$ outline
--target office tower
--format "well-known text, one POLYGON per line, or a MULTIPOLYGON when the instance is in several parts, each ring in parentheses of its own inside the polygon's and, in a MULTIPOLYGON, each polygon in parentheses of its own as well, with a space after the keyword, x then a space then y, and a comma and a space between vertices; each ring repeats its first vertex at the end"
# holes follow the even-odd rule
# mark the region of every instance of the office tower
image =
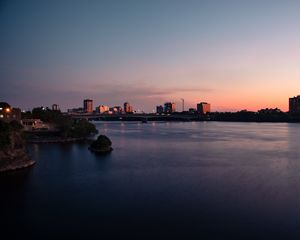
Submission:
POLYGON ((83 107, 85 112, 88 113, 92 113, 93 111, 93 100, 89 99, 85 99, 83 102, 83 107))
POLYGON ((204 102, 200 102, 202 103, 197 104, 197 112, 200 114, 205 114, 210 112, 211 111, 211 107, 209 103, 204 102))

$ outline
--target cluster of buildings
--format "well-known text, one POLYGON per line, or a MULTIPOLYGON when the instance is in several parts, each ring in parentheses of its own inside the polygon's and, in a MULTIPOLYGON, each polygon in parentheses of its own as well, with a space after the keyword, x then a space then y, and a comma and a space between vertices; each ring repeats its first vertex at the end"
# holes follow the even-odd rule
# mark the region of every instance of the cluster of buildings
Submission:
MULTIPOLYGON (((91 99, 84 99, 83 102, 83 107, 79 108, 68 109, 68 113, 71 114, 133 114, 134 110, 131 104, 127 102, 123 103, 123 107, 119 106, 115 106, 111 107, 105 105, 101 105, 97 106, 94 109, 93 104, 93 100, 91 99)), ((156 106, 156 113, 160 115, 163 114, 171 114, 176 112, 176 104, 173 102, 167 102, 162 105, 156 106)), ((211 112, 211 108, 210 104, 205 102, 202 102, 197 104, 196 108, 191 108, 189 109, 189 113, 193 113, 206 114, 210 112, 211 112)), ((52 109, 53 110, 55 110, 53 104, 52 109)))
MULTIPOLYGON (((165 106, 160 105, 156 107, 156 113, 159 114, 170 114, 176 112, 176 104, 172 102, 167 102, 163 105, 165 106)), ((211 112, 211 106, 209 103, 205 102, 201 102, 197 104, 196 108, 190 108, 188 112, 194 114, 192 113, 206 114, 211 112)))
POLYGON ((176 112, 176 104, 172 102, 167 102, 163 105, 165 106, 160 105, 156 107, 156 113, 159 114, 170 114, 176 112))
POLYGON ((123 108, 120 106, 115 106, 111 107, 104 105, 100 105, 94 108, 93 107, 93 100, 91 99, 84 99, 83 104, 83 108, 80 108, 68 109, 68 113, 71 114, 91 114, 95 113, 102 114, 132 114, 134 111, 132 105, 129 104, 131 103, 126 102, 123 104, 123 108))
MULTIPOLYGON (((110 107, 105 105, 99 105, 94 110, 93 105, 93 100, 89 99, 84 99, 82 108, 68 109, 68 113, 73 114, 91 114, 95 113, 102 114, 130 114, 134 113, 133 107, 127 102, 123 103, 123 108, 119 106, 110 107)), ((0 120, 8 122, 15 120, 22 123, 21 120, 21 110, 18 108, 12 108, 8 103, 4 102, 0 102, 0 120)), ((173 102, 167 102, 162 105, 156 106, 156 113, 160 115, 163 114, 171 114, 176 112, 176 104, 173 102)), ((211 112, 211 105, 206 102, 201 102, 197 104, 196 108, 191 108, 185 113, 189 113, 206 114, 211 112)), ((300 95, 293 97, 289 98, 289 113, 296 114, 300 114, 300 95)), ((31 121, 24 121, 23 125, 27 126, 31 126, 35 125, 39 128, 44 128, 43 124, 36 119, 31 119, 31 121)), ((263 109, 258 112, 265 113, 273 113, 280 112, 280 110, 276 108, 277 109, 263 109)), ((57 104, 52 104, 52 110, 60 110, 57 104)))
MULTIPOLYGON (((83 108, 68 109, 68 113, 88 113, 111 114, 123 114, 134 113, 133 107, 127 102, 124 103, 123 108, 119 106, 110 107, 105 105, 100 105, 93 109, 93 100, 89 99, 85 99, 83 102, 83 108)), ((176 112, 176 104, 173 102, 167 102, 162 105, 156 106, 156 114, 171 114, 176 112)), ((206 102, 201 102, 197 104, 196 108, 191 108, 187 111, 190 113, 206 114, 211 112, 211 105, 206 102)), ((300 95, 293 97, 289 98, 289 113, 300 113, 300 95)), ((59 106, 56 104, 52 104, 52 110, 59 110, 59 106)), ((0 117, 1 119, 1 114, 0 117)))

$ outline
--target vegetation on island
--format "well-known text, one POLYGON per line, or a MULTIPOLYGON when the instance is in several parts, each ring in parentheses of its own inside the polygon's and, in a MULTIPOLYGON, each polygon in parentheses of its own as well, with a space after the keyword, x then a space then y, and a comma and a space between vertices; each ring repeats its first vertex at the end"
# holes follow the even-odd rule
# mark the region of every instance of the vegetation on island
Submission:
POLYGON ((99 153, 107 153, 112 151, 113 150, 111 146, 112 146, 112 142, 111 141, 108 137, 104 135, 99 135, 101 136, 98 136, 97 140, 93 141, 91 144, 89 149, 92 151, 99 153))
POLYGON ((88 120, 84 119, 77 120, 73 119, 69 116, 64 114, 59 110, 52 110, 48 108, 38 107, 40 108, 34 108, 31 113, 30 111, 23 113, 22 118, 33 119, 39 119, 46 123, 54 124, 55 128, 58 132, 59 137, 66 138, 85 138, 93 134, 97 134, 97 130, 94 124, 90 123, 88 120))

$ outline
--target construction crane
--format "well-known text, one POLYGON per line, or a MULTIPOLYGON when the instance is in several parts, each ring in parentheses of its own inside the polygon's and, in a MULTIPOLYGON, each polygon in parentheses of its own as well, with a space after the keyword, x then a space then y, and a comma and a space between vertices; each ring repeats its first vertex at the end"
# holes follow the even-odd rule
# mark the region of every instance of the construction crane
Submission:
POLYGON ((184 100, 185 99, 181 98, 182 104, 182 112, 184 112, 184 100))

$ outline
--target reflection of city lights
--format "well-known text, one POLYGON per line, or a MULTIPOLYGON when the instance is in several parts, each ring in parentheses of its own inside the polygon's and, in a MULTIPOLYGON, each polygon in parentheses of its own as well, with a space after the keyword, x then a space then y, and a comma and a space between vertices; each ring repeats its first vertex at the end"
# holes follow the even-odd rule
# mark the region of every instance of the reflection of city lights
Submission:
POLYGON ((6 108, 6 112, 10 112, 10 108, 6 108))

